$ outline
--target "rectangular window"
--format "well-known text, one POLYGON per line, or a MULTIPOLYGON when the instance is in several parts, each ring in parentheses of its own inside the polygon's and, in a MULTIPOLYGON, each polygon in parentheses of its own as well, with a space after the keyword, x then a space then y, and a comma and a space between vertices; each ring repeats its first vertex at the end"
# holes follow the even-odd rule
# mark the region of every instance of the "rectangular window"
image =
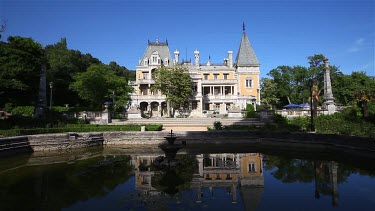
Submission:
POLYGON ((210 74, 204 74, 204 80, 208 80, 208 75, 210 74))
POLYGON ((256 164, 254 163, 249 163, 248 166, 248 173, 256 173, 256 164))
POLYGON ((253 83, 252 79, 246 79, 245 84, 245 86, 251 88, 249 87, 253 87, 253 86, 252 82, 253 83))
POLYGON ((224 75, 224 80, 227 80, 228 79, 228 75, 230 74, 224 74, 223 77, 224 75))
POLYGON ((155 56, 152 57, 152 62, 153 64, 157 63, 157 57, 155 56))
POLYGON ((143 73, 143 79, 149 79, 149 74, 147 73, 143 73))
POLYGON ((218 75, 220 74, 214 74, 214 79, 217 80, 218 79, 218 75))

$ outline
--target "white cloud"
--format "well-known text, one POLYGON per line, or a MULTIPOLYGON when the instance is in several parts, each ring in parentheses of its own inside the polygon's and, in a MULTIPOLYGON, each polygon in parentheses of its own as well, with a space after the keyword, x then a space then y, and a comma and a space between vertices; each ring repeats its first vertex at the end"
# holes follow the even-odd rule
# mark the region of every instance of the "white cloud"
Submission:
POLYGON ((363 38, 358 38, 351 47, 347 50, 349 53, 353 53, 357 52, 361 50, 365 47, 365 39, 363 38))

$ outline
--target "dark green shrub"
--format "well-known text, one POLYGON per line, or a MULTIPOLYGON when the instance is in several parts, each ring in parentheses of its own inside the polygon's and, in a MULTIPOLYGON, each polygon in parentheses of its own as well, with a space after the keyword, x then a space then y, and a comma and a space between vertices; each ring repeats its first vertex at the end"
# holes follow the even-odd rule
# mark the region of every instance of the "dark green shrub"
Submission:
POLYGON ((12 115, 19 116, 32 117, 34 113, 35 108, 33 107, 35 106, 16 106, 18 107, 14 107, 11 111, 12 115))
POLYGON ((71 108, 69 107, 57 106, 53 106, 52 109, 52 111, 58 112, 63 113, 61 112, 66 112, 70 111, 71 108))
POLYGON ((258 118, 259 117, 258 113, 257 113, 254 111, 247 111, 246 114, 246 118, 258 118))
POLYGON ((287 119, 288 124, 291 129, 296 129, 302 131, 306 131, 310 129, 310 125, 311 121, 310 122, 310 117, 304 117, 300 116, 302 117, 297 117, 289 119, 287 119))
MULTIPOLYGON (((38 134, 55 133, 78 132, 94 132, 117 131, 140 131, 142 125, 105 125, 83 124, 68 124, 64 127, 56 128, 42 128, 22 129, 18 129, 0 130, 0 135, 5 137, 10 136, 29 135, 38 134)), ((161 131, 163 126, 164 125, 159 124, 155 125, 145 125, 147 131, 161 131)))
POLYGON ((219 121, 215 121, 213 125, 214 125, 215 130, 222 130, 222 123, 219 121))

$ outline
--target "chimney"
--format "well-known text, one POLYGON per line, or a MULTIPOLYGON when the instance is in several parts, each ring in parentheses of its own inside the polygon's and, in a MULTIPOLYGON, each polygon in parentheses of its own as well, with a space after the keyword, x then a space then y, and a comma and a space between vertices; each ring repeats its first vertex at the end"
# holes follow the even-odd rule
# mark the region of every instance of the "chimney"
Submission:
POLYGON ((179 51, 176 49, 174 52, 175 57, 174 62, 175 65, 178 64, 179 60, 179 51))
POLYGON ((199 61, 200 63, 199 58, 199 51, 197 50, 194 51, 195 62, 195 66, 199 66, 199 61))
POLYGON ((231 67, 229 68, 233 67, 233 51, 228 51, 228 67, 231 67))

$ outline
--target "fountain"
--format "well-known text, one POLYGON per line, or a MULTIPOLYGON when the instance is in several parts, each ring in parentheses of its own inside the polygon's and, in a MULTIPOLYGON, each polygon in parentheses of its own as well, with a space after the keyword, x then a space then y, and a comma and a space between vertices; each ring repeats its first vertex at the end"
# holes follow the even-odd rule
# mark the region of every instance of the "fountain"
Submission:
POLYGON ((184 146, 181 144, 174 144, 175 140, 178 138, 173 132, 173 130, 171 130, 170 135, 165 137, 164 137, 168 142, 168 144, 160 144, 158 147, 163 150, 164 154, 165 152, 165 157, 158 157, 158 159, 156 159, 154 164, 157 166, 175 166, 179 164, 178 160, 175 159, 177 152, 184 146))

